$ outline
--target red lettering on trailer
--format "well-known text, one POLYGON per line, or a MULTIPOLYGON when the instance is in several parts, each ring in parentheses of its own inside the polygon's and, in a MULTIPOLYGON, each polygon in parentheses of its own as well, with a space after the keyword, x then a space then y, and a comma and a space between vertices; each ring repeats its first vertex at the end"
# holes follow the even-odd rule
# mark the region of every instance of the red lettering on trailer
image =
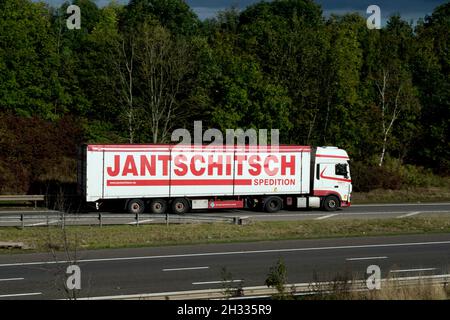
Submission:
POLYGON ((253 169, 249 169, 249 173, 254 176, 257 176, 261 174, 261 166, 259 163, 259 162, 261 159, 259 155, 251 155, 253 156, 249 156, 248 161, 249 166, 253 169))
POLYGON ((295 185, 296 183, 296 179, 254 179, 253 184, 253 185, 258 186, 258 185, 271 186, 284 186, 295 185))
POLYGON ((214 159, 213 155, 209 155, 208 166, 208 175, 212 176, 213 174, 214 176, 213 170, 216 169, 217 169, 217 173, 219 176, 223 175, 223 156, 221 155, 218 156, 218 160, 216 161, 214 161, 214 159))
POLYGON ((269 162, 271 161, 275 163, 278 163, 278 158, 275 156, 271 155, 267 157, 266 158, 264 162, 264 168, 266 173, 270 176, 274 176, 278 174, 278 168, 270 169, 270 164, 269 162))
POLYGON ((292 155, 289 157, 291 158, 289 162, 285 159, 287 158, 286 156, 282 156, 281 159, 281 173, 283 176, 286 175, 286 169, 289 169, 290 171, 290 175, 295 175, 296 169, 295 161, 295 157, 296 156, 292 155))
POLYGON ((198 176, 200 176, 204 174, 206 170, 207 169, 203 167, 199 169, 197 169, 196 164, 195 166, 196 161, 202 163, 200 164, 204 164, 205 162, 204 157, 200 155, 194 155, 192 158, 190 166, 190 169, 193 175, 198 176))
POLYGON ((107 167, 107 172, 109 176, 114 177, 119 175, 120 171, 120 157, 119 155, 115 155, 114 158, 114 169, 111 168, 113 167, 107 167))
POLYGON ((151 161, 149 162, 148 158, 144 155, 141 155, 140 160, 140 175, 142 176, 146 176, 148 171, 148 174, 151 176, 155 176, 156 174, 156 155, 154 155, 150 156, 151 161))
POLYGON ((243 175, 243 161, 247 160, 247 156, 243 155, 237 155, 235 156, 235 160, 237 163, 237 175, 243 175))
POLYGON ((162 160, 163 168, 163 176, 167 176, 169 175, 168 173, 169 169, 169 165, 171 158, 169 155, 162 155, 158 156, 158 158, 161 162, 162 160))
POLYGON ((126 158, 123 171, 122 174, 122 176, 126 176, 130 174, 131 174, 134 176, 138 176, 138 173, 134 159, 135 158, 131 155, 128 155, 126 158))
POLYGON ((229 176, 232 174, 232 157, 228 155, 226 157, 226 175, 229 176))
MULTIPOLYGON (((185 176, 191 174, 198 177, 206 175, 211 176, 233 176, 233 155, 207 155, 195 154, 190 156, 183 154, 178 154, 173 157, 173 173, 177 176, 185 176)), ((272 176, 276 176, 280 174, 283 176, 294 176, 296 173, 296 156, 274 155, 273 154, 264 156, 255 154, 250 156, 238 155, 234 157, 236 165, 236 176, 241 176, 248 174, 255 176, 265 175, 272 176), (243 171, 245 167, 247 172, 243 171)), ((157 176, 159 166, 162 171, 162 176, 170 176, 169 172, 171 156, 167 155, 141 155, 137 156, 129 155, 124 156, 125 160, 122 166, 120 155, 113 155, 113 165, 107 167, 106 170, 109 177, 126 176, 157 176)))
POLYGON ((176 168, 174 169, 174 173, 178 176, 182 176, 186 175, 188 171, 188 167, 186 163, 187 159, 188 158, 184 155, 177 155, 174 160, 174 164, 176 168))

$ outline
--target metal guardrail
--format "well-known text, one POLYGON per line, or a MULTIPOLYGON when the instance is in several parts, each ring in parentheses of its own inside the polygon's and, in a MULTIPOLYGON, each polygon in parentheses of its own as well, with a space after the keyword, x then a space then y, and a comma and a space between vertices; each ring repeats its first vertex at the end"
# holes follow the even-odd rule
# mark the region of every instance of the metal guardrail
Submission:
POLYGON ((34 202, 34 206, 36 210, 37 207, 37 202, 40 201, 45 201, 45 196, 43 195, 0 195, 0 202, 5 201, 27 201, 34 202))
MULTIPOLYGON (((79 300, 203 300, 226 299, 253 299, 270 297, 278 293, 275 289, 264 286, 256 286, 252 287, 245 287, 235 292, 239 294, 234 297, 226 293, 224 288, 218 289, 197 290, 176 292, 154 293, 146 294, 124 295, 83 298, 79 300)), ((365 280, 355 280, 357 281, 331 282, 318 282, 294 284, 285 285, 286 292, 297 296, 306 295, 328 294, 336 292, 336 287, 347 286, 347 292, 368 291, 365 280)), ((381 289, 388 285, 393 285, 401 287, 410 286, 428 285, 435 286, 448 286, 450 283, 450 274, 441 275, 423 276, 381 279, 381 289)))
POLYGON ((247 217, 215 217, 207 216, 203 217, 198 215, 189 215, 183 216, 171 214, 160 215, 150 214, 135 214, 137 215, 125 214, 97 213, 93 214, 80 214, 66 213, 58 211, 22 211, 17 211, 0 213, 0 225, 14 226, 23 228, 27 227, 50 226, 59 226, 63 227, 67 225, 97 225, 101 227, 104 225, 134 225, 138 226, 142 224, 155 223, 164 224, 201 223, 213 223, 218 222, 236 224, 243 224, 247 222, 247 217))

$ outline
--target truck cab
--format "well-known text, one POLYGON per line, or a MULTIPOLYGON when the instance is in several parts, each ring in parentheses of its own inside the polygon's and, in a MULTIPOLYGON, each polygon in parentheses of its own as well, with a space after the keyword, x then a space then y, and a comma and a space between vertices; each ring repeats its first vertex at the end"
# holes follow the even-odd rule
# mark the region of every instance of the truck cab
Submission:
POLYGON ((328 211, 333 211, 340 207, 349 207, 351 203, 352 182, 350 172, 349 157, 346 151, 335 147, 318 147, 316 150, 314 166, 314 177, 312 180, 312 195, 321 199, 320 203, 322 208, 328 211))

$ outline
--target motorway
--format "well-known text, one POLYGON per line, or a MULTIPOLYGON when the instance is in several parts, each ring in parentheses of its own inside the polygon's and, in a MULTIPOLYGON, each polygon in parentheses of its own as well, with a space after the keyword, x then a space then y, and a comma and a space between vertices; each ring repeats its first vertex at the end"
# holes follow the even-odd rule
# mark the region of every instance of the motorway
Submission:
MULTIPOLYGON (((288 283, 300 283, 331 280, 338 275, 351 274, 350 278, 363 279, 367 266, 374 264, 380 266, 383 278, 394 275, 402 277, 422 275, 437 275, 450 273, 450 234, 352 238, 220 244, 88 251, 78 252, 76 264, 81 268, 81 278, 82 286, 79 297, 97 297, 221 288, 224 280, 220 271, 225 267, 231 274, 229 284, 247 286, 263 286, 270 267, 281 257, 286 261, 288 283)), ((0 256, 0 299, 59 299, 67 297, 64 291, 64 273, 70 262, 65 254, 60 254, 56 257, 50 254, 13 254, 0 256)))
MULTIPOLYGON (((66 268, 76 260, 82 271, 82 289, 79 294, 83 297, 95 297, 154 293, 221 288, 223 284, 222 267, 232 274, 231 285, 262 286, 270 267, 274 265, 279 257, 283 257, 288 271, 288 282, 295 283, 330 280, 339 274, 350 273, 352 277, 362 279, 368 265, 375 264, 380 266, 384 277, 391 275, 406 276, 446 274, 450 273, 450 234, 438 235, 429 235, 285 241, 148 248, 104 250, 78 252, 76 258, 61 254, 57 256, 50 254, 0 254, 0 299, 57 299, 67 297, 64 289, 66 268)), ((305 211, 285 211, 275 214, 271 214, 240 210, 190 213, 186 218, 202 219, 206 221, 225 220, 230 217, 247 217, 252 220, 262 221, 301 220, 309 219, 324 220, 358 218, 362 219, 383 218, 404 218, 422 216, 447 216, 450 212, 450 203, 359 205, 332 213, 315 210, 305 211)), ((98 224, 97 214, 80 214, 73 224, 80 222, 98 224)), ((135 223, 133 215, 119 215, 110 221, 106 219, 104 223, 135 223)), ((144 215, 140 219, 140 223, 153 223, 164 220, 164 216, 144 215)), ((31 210, 25 215, 35 217, 59 214, 31 210)), ((5 225, 4 217, 17 216, 17 212, 1 211, 0 216, 0 225, 5 225)), ((26 226, 42 226, 47 223, 26 220, 26 226)), ((173 215, 171 221, 177 221, 173 215)))
MULTIPOLYGON (((383 204, 357 205, 334 212, 326 212, 319 210, 303 210, 289 211, 283 210, 275 214, 270 214, 245 210, 228 210, 203 212, 199 211, 183 216, 169 215, 169 223, 198 222, 232 222, 234 218, 247 218, 254 221, 277 221, 343 219, 372 219, 399 218, 431 216, 448 216, 450 213, 450 203, 410 203, 408 204, 383 204)), ((4 209, 0 211, 0 226, 21 226, 20 215, 23 212, 25 219, 22 225, 32 227, 36 226, 55 225, 61 223, 59 212, 43 210, 28 210, 14 211, 4 209)), ((84 213, 82 214, 65 214, 65 225, 94 225, 99 224, 98 213, 84 213)), ((115 224, 127 224, 132 225, 137 223, 134 215, 128 214, 120 214, 108 212, 102 212, 102 225, 115 224)), ((166 215, 142 214, 139 218, 139 224, 166 223, 166 215)))

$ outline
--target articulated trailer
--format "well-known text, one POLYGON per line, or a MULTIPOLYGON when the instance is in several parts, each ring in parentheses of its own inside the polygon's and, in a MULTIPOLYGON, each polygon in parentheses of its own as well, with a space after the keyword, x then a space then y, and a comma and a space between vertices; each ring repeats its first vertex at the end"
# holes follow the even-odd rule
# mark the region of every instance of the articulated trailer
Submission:
POLYGON ((149 145, 86 145, 81 148, 78 170, 79 189, 86 202, 95 203, 97 208, 109 201, 114 201, 122 206, 124 210, 136 214, 148 211, 159 214, 169 212, 179 214, 198 209, 258 209, 273 213, 283 209, 312 208, 321 208, 328 211, 350 206, 352 187, 349 168, 349 157, 346 151, 335 147, 281 146, 277 147, 247 146, 149 145))

